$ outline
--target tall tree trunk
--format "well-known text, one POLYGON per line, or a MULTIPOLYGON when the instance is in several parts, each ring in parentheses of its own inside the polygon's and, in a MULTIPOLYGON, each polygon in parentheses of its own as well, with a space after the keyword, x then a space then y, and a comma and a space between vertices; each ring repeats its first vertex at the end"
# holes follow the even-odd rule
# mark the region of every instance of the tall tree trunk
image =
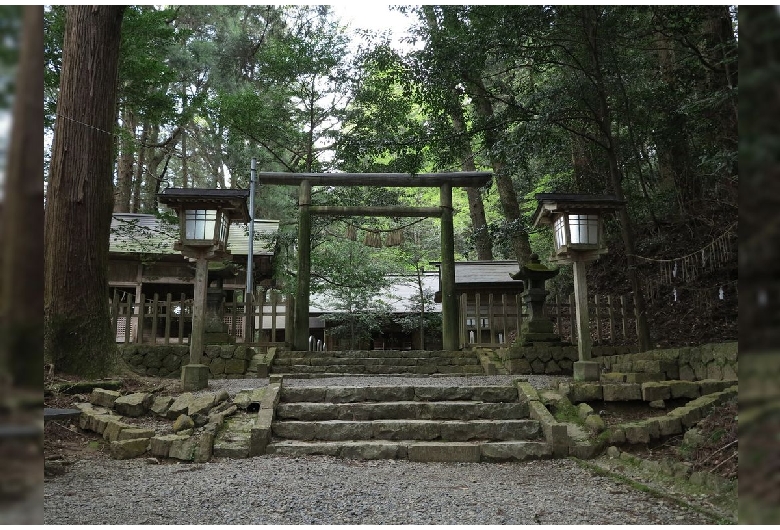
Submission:
POLYGON ((142 127, 142 131, 138 151, 138 160, 136 168, 135 175, 133 182, 133 190, 131 208, 131 213, 138 213, 141 209, 140 201, 141 199, 141 189, 144 178, 146 150, 147 151, 146 144, 150 127, 148 121, 145 121, 142 127))
POLYGON ((124 6, 68 6, 67 11, 58 106, 58 119, 55 127, 45 216, 44 349, 46 359, 53 362, 58 371, 89 377, 101 377, 109 372, 116 358, 116 347, 109 316, 107 269, 111 215, 113 203, 112 167, 113 133, 116 116, 117 79, 120 33, 124 6))
MULTIPOLYGON (((466 188, 468 199, 470 216, 477 254, 477 260, 493 261, 492 242, 488 231, 482 196, 479 188, 466 188)), ((450 113, 456 135, 466 136, 466 129, 462 106, 458 102, 454 101, 450 113)), ((461 149, 462 171, 476 171, 473 153, 468 138, 465 138, 461 149)))
MULTIPOLYGON (((189 188, 189 173, 188 162, 187 143, 188 133, 186 128, 182 128, 181 133, 181 161, 182 183, 182 188, 189 188)), ((194 182, 193 185, 194 188, 194 182)))
MULTIPOLYGON (((591 64, 591 72, 597 99, 596 118, 604 137, 609 168, 610 185, 615 196, 621 200, 625 200, 622 185, 623 176, 619 165, 617 140, 612 133, 611 112, 607 97, 607 91, 601 68, 598 33, 598 16, 592 7, 582 7, 580 11, 585 32, 585 42, 591 64)), ((627 273, 635 298, 639 351, 647 351, 650 347, 650 335, 647 321, 646 306, 640 277, 637 271, 636 257, 632 224, 626 207, 624 205, 618 212, 621 228, 621 234, 625 249, 627 264, 627 273)))
POLYGON ((497 136, 495 130, 491 125, 494 121, 494 110, 487 91, 481 78, 472 74, 463 76, 468 91, 474 103, 476 112, 482 119, 485 126, 484 139, 494 173, 502 210, 510 231, 513 250, 519 263, 523 264, 527 262, 531 254, 530 244, 528 234, 523 225, 523 220, 521 216, 516 191, 510 176, 506 174, 504 162, 498 157, 496 152, 497 136))
MULTIPOLYGON (((43 58, 43 6, 26 6, 23 11, 22 35, 14 101, 11 137, 8 153, 2 213, 0 217, 0 305, 0 385, 8 379, 17 386, 41 389, 43 382, 41 337, 43 328, 43 248, 40 243, 44 234, 43 203, 43 182, 40 176, 43 172, 43 137, 40 132, 43 124, 43 77, 39 74, 43 58)), ((2 384, 6 390, 10 385, 2 384)))
POLYGON ((130 204, 132 193, 133 173, 133 169, 135 153, 135 137, 136 121, 132 111, 125 107, 122 111, 122 132, 117 163, 117 184, 116 197, 114 205, 114 212, 130 212, 130 204))

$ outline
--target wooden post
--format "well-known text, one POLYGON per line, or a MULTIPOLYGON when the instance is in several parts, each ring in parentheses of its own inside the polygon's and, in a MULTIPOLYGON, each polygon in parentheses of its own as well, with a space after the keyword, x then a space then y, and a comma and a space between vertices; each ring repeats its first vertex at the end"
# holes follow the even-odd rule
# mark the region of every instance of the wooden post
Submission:
POLYGON ((115 290, 111 306, 111 315, 112 333, 115 338, 117 334, 118 321, 119 315, 119 294, 118 290, 115 290))
POLYGON ((490 292, 488 303, 488 326, 490 341, 491 345, 496 343, 495 325, 494 318, 494 295, 490 292))
POLYGON ((627 299, 625 295, 620 295, 621 306, 622 326, 622 330, 623 338, 627 338, 627 299))
POLYGON ((293 350, 304 351, 308 350, 309 326, 309 298, 310 280, 311 222, 311 213, 309 209, 311 202, 311 183, 307 180, 303 180, 300 185, 299 196, 298 250, 298 259, 297 282, 295 313, 295 333, 293 345, 293 350))
POLYGON ((145 296, 142 292, 138 300, 139 309, 138 320, 137 343, 142 345, 145 323, 145 310, 146 300, 145 296))
POLYGON ((277 318, 277 294, 275 291, 271 291, 269 297, 269 301, 271 305, 271 321, 270 342, 275 344, 276 340, 277 318))
POLYGON ((595 310, 595 314, 597 333, 597 339, 600 345, 602 343, 602 328, 601 324, 599 300, 599 296, 597 293, 594 297, 595 310))
POLYGON ((481 300, 480 293, 476 293, 475 296, 475 344, 481 343, 481 333, 482 329, 481 322, 481 300))
POLYGON ((203 256, 199 256, 196 261, 196 268, 194 292, 193 307, 193 316, 192 333, 190 343, 190 364, 201 365, 204 349, 204 341, 205 321, 206 301, 208 282, 208 260, 203 256))
POLYGON ((152 318, 152 327, 151 331, 152 339, 152 343, 156 345, 158 323, 159 313, 158 304, 159 306, 159 294, 155 293, 153 297, 152 318))
POLYGON ((170 341, 170 332, 173 306, 172 305, 172 295, 169 291, 166 296, 166 305, 165 324, 164 343, 167 345, 170 341))
POLYGON ((589 325, 589 315, 586 276, 586 262, 582 261, 573 261, 574 281, 574 291, 577 310, 577 317, 576 321, 578 337, 578 352, 580 361, 591 361, 591 339, 589 325))
POLYGON ((291 344, 294 336, 295 300, 294 296, 290 295, 289 294, 286 298, 285 317, 285 341, 287 344, 291 344))
POLYGON ((180 310, 178 318, 178 342, 180 345, 184 343, 184 335, 185 309, 185 294, 181 293, 179 306, 180 310))
POLYGON ((467 347, 468 341, 467 316, 468 312, 468 293, 462 293, 460 300, 460 312, 461 316, 460 331, 460 347, 463 348, 467 347))
POLYGON ((132 320, 134 312, 134 299, 132 293, 128 293, 128 297, 126 315, 125 338, 125 343, 127 344, 131 342, 132 326, 132 320))
POLYGON ((508 342, 507 327, 507 299, 506 294, 502 294, 502 318, 503 340, 504 345, 508 342))
POLYGON ((613 344, 615 341, 615 330, 614 313, 613 300, 611 295, 608 295, 607 298, 608 309, 609 325, 609 334, 610 340, 613 344))
POLYGON ((522 295, 516 293, 515 298, 515 303, 517 315, 516 317, 517 323, 516 334, 519 336, 523 321, 523 308, 522 295))
POLYGON ((574 296, 575 295, 571 294, 569 296, 569 310, 570 330, 570 334, 571 342, 573 343, 577 342, 576 326, 575 321, 575 314, 576 316, 574 296))
POLYGON ((454 247, 454 233, 452 199, 452 186, 449 182, 441 185, 440 190, 441 224, 441 269, 442 315, 442 335, 443 349, 449 351, 458 350, 457 329, 457 303, 455 297, 455 270, 454 247))
POLYGON ((636 330, 638 339, 640 336, 640 323, 638 311, 638 305, 636 302, 636 294, 632 297, 633 305, 633 311, 635 318, 636 330))

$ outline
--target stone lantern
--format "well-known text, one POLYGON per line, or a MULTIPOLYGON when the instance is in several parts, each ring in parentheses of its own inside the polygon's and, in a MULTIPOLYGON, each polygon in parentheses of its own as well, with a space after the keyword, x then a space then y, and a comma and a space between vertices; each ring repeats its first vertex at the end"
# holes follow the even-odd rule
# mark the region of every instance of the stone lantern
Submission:
POLYGON ((221 259, 229 255, 227 244, 230 222, 247 222, 249 218, 246 202, 249 190, 223 189, 168 188, 158 195, 159 202, 167 205, 176 211, 179 217, 180 231, 179 241, 174 244, 174 249, 180 251, 182 255, 196 263, 193 308, 193 318, 192 335, 190 339, 190 364, 182 366, 182 386, 184 391, 204 389, 208 386, 209 368, 202 364, 204 349, 204 336, 207 318, 206 305, 208 282, 208 260, 221 259))
POLYGON ((524 264, 518 273, 510 275, 514 280, 522 280, 524 284, 522 299, 529 311, 529 318, 523 322, 520 332, 526 341, 557 341, 561 339, 554 333, 553 322, 544 316, 544 305, 549 292, 545 287, 545 282, 559 274, 559 269, 549 269, 540 263, 538 255, 532 253, 528 263, 524 264))
POLYGON ((578 353, 579 360, 574 363, 574 380, 599 381, 599 363, 591 361, 591 337, 590 333, 586 276, 586 264, 607 252, 604 235, 603 216, 622 208, 626 202, 613 196, 569 194, 536 194, 538 205, 533 217, 533 226, 546 225, 552 226, 554 235, 554 252, 550 259, 553 263, 573 264, 575 300, 577 313, 578 353))

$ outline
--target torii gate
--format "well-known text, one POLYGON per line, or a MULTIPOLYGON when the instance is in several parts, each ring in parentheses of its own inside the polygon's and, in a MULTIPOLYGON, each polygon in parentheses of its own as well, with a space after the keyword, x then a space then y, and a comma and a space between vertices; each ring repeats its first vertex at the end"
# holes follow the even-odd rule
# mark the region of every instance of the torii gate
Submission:
POLYGON ((311 215, 330 216, 441 217, 441 266, 440 270, 442 301, 442 341, 444 350, 459 350, 458 331, 458 307, 454 292, 455 284, 454 259, 454 238, 452 196, 452 187, 482 187, 492 180, 492 172, 461 172, 422 174, 384 173, 308 173, 257 172, 257 182, 262 184, 291 185, 299 186, 298 261, 297 288, 294 309, 294 331, 292 345, 294 350, 308 350, 309 328, 311 215), (311 186, 363 186, 386 187, 440 187, 440 207, 382 206, 316 206, 311 204, 311 186))

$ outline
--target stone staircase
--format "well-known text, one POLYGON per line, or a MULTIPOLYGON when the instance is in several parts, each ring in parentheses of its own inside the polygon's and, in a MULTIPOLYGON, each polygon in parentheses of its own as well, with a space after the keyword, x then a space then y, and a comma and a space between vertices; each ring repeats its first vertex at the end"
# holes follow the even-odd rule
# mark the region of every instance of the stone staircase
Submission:
POLYGON ((440 375, 454 376, 463 375, 486 375, 479 358, 474 352, 466 351, 344 351, 322 352, 278 351, 273 358, 270 368, 270 373, 295 378, 310 378, 355 375, 433 376, 440 375))
POLYGON ((529 403, 520 401, 517 386, 460 386, 440 387, 426 386, 292 387, 283 386, 271 429, 271 438, 266 453, 295 456, 306 455, 326 455, 357 459, 405 459, 424 462, 480 462, 515 461, 552 456, 551 446, 545 440, 541 422, 529 418, 529 403))

